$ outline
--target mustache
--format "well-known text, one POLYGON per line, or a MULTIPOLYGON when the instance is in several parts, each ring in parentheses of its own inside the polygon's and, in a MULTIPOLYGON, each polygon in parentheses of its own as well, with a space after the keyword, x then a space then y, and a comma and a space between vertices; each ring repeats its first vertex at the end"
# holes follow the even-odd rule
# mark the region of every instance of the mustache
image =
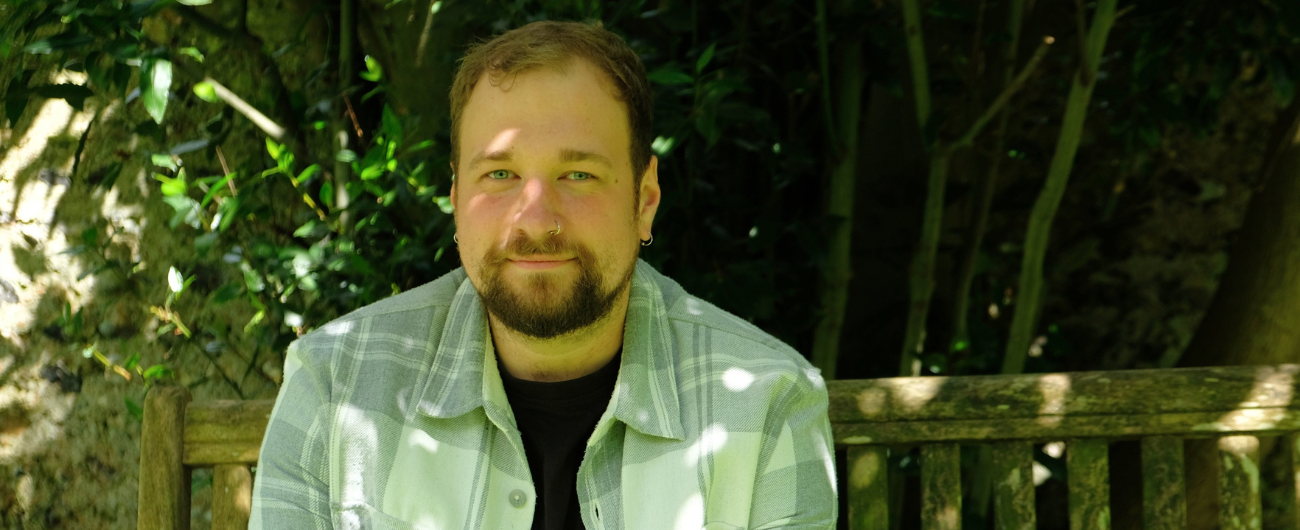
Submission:
POLYGON ((508 256, 527 257, 537 255, 575 255, 581 263, 586 254, 583 249, 575 248, 566 237, 558 236, 553 236, 540 240, 535 240, 522 233, 515 233, 507 242, 504 248, 492 247, 485 260, 494 265, 501 265, 508 261, 508 256))

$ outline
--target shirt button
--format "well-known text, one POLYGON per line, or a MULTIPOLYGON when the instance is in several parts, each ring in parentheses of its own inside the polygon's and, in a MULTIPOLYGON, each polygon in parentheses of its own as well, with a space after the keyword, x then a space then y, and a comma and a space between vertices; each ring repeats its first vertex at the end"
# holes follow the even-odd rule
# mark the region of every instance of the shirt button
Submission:
POLYGON ((520 508, 524 506, 526 502, 526 496, 524 492, 518 488, 509 493, 509 501, 511 505, 517 508, 520 508))

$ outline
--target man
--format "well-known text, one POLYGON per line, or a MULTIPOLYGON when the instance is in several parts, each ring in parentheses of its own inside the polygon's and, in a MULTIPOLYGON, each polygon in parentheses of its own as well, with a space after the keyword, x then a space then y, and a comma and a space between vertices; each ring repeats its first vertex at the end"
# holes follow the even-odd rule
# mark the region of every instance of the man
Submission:
POLYGON ((817 372, 794 350, 749 324, 687 293, 638 258, 639 248, 652 242, 652 224, 660 199, 656 158, 650 154, 651 94, 640 59, 619 37, 595 25, 538 21, 473 48, 463 60, 452 89, 452 189, 459 253, 464 267, 421 287, 353 312, 297 340, 287 351, 284 382, 271 417, 257 469, 251 520, 252 529, 525 529, 834 528, 836 489, 825 385, 817 372))

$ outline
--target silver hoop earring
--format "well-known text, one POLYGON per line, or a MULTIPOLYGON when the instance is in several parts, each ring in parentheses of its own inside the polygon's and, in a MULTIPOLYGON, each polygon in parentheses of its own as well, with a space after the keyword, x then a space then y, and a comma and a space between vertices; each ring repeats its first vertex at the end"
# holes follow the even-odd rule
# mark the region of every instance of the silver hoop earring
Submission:
POLYGON ((646 247, 644 246, 648 246, 652 244, 654 240, 654 237, 652 233, 650 237, 648 240, 641 240, 641 246, 646 247))
POLYGON ((453 237, 454 242, 457 244, 459 244, 458 235, 459 234, 454 234, 453 237))
POLYGON ((555 236, 559 234, 562 230, 560 223, 556 219, 557 228, 556 230, 550 231, 549 232, 550 235, 555 236))

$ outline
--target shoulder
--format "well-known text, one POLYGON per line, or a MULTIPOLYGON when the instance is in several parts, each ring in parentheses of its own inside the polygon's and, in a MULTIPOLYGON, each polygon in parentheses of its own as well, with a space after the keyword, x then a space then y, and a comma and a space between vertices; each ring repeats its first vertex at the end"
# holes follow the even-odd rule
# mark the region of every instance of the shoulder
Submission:
POLYGON ((401 335, 423 340, 425 334, 442 330, 435 322, 440 316, 444 318, 458 290, 467 277, 462 267, 442 276, 442 277, 410 290, 362 307, 329 322, 295 340, 289 347, 286 357, 286 381, 294 360, 302 364, 323 366, 335 362, 341 350, 349 350, 361 347, 368 339, 378 335, 401 335))
POLYGON ((705 357, 711 373, 721 376, 708 378, 732 386, 764 385, 775 391, 779 387, 799 393, 825 393, 825 385, 819 370, 794 348, 751 323, 685 291, 677 282, 647 266, 643 268, 645 276, 654 282, 662 295, 668 324, 678 334, 699 332, 700 338, 687 341, 693 344, 681 348, 684 361, 691 362, 691 357, 705 357))

